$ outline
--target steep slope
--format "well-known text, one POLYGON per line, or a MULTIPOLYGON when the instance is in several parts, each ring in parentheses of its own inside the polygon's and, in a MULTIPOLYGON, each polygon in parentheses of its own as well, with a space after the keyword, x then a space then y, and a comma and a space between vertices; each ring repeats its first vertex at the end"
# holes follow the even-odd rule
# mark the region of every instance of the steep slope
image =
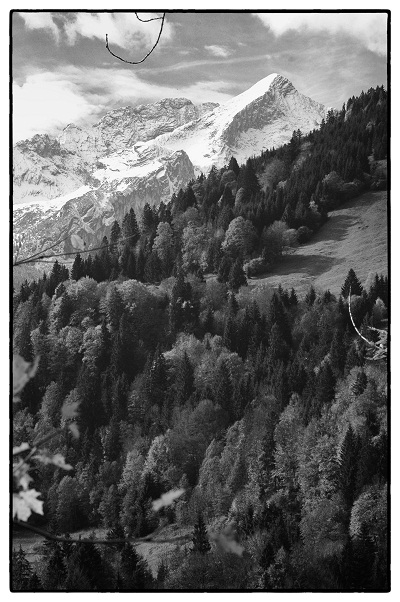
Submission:
POLYGON ((184 149, 195 166, 205 172, 214 164, 219 167, 227 163, 231 155, 235 156, 239 163, 244 162, 249 156, 260 153, 265 149, 284 144, 291 138, 293 131, 299 129, 304 133, 318 127, 326 113, 326 107, 299 93, 290 81, 278 74, 274 73, 263 79, 247 90, 196 121, 182 126, 170 134, 164 134, 156 139, 157 144, 173 149, 184 149))
POLYGON ((98 242, 114 219, 120 219, 126 210, 133 206, 138 210, 147 202, 154 205, 169 200, 173 192, 186 185, 201 170, 206 171, 214 164, 222 168, 233 154, 241 162, 267 148, 287 142, 296 128, 306 132, 319 125, 325 113, 323 106, 300 94, 287 79, 277 74, 271 74, 241 94, 220 106, 210 102, 197 106, 185 98, 165 99, 153 104, 122 108, 111 111, 92 127, 82 128, 69 124, 57 140, 45 135, 17 143, 14 152, 14 229, 17 234, 23 232, 26 236, 27 251, 55 237, 57 232, 65 235, 74 232, 84 235, 86 243, 98 242))
POLYGON ((274 269, 264 277, 248 280, 251 286, 269 286, 276 287, 280 284, 285 288, 294 288, 302 298, 312 285, 318 290, 323 291, 328 289, 337 296, 350 268, 354 269, 363 286, 369 275, 377 273, 387 275, 388 269, 387 240, 387 191, 365 193, 345 203, 338 209, 329 213, 329 219, 313 237, 312 241, 299 247, 291 254, 284 257, 274 269))

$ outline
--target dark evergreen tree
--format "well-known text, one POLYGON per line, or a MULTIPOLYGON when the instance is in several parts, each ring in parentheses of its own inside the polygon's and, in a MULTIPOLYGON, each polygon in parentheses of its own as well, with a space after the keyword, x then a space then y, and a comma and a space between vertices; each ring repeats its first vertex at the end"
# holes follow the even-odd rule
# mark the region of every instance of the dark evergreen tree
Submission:
POLYGON ((73 265, 71 271, 71 277, 72 279, 77 281, 81 278, 85 276, 85 266, 80 254, 78 253, 75 257, 73 265))
POLYGON ((352 384, 351 389, 352 393, 357 396, 361 395, 365 390, 367 386, 368 382, 368 380, 367 376, 364 371, 365 370, 362 370, 357 374, 355 382, 352 384))
POLYGON ((134 248, 139 239, 140 235, 135 213, 132 207, 129 212, 125 214, 122 224, 122 237, 124 241, 124 244, 130 248, 134 248))
POLYGON ((52 542, 50 555, 48 557, 43 579, 43 583, 46 590, 58 590, 62 589, 67 575, 66 562, 66 556, 61 545, 57 542, 52 542))
POLYGON ((179 407, 179 405, 183 405, 190 397, 194 391, 194 370, 186 351, 185 351, 179 367, 175 383, 176 391, 176 403, 179 407))
POLYGON ((341 292, 342 296, 346 299, 349 295, 350 289, 352 295, 360 296, 363 292, 363 288, 352 267, 349 271, 345 281, 341 288, 341 292))
POLYGON ((232 170, 235 174, 237 176, 239 175, 240 169, 240 168, 236 159, 232 156, 229 162, 228 166, 228 170, 232 170))
POLYGON ((247 286, 247 279, 243 269, 243 265, 241 259, 237 258, 231 268, 229 273, 228 284, 229 288, 236 292, 238 291, 241 286, 247 286))
POLYGON ((320 413, 323 405, 331 403, 334 399, 335 393, 336 380, 329 362, 325 362, 319 371, 316 379, 315 392, 313 403, 313 409, 312 411, 314 416, 318 416, 320 413))
POLYGON ((342 492, 345 501, 349 509, 350 509, 354 499, 356 488, 355 488, 357 472, 357 460, 360 447, 359 440, 357 436, 349 424, 344 437, 338 449, 338 465, 337 476, 338 486, 342 492))
POLYGON ((313 305, 316 299, 316 292, 313 286, 311 286, 309 291, 306 295, 305 300, 306 304, 310 307, 313 305))
POLYGON ((232 265, 232 260, 226 255, 224 255, 219 265, 218 273, 217 278, 218 282, 224 283, 228 281, 232 265))
POLYGON ((122 589, 127 590, 142 591, 150 589, 152 584, 152 578, 146 562, 139 556, 134 548, 131 544, 126 543, 121 552, 119 567, 119 572, 123 585, 122 589))
POLYGON ((31 566, 21 545, 20 544, 19 550, 12 552, 11 566, 12 586, 12 591, 27 591, 29 587, 30 580, 32 576, 32 570, 31 566))
POLYGON ((199 512, 197 523, 195 524, 192 539, 193 548, 192 546, 192 552, 198 553, 204 555, 208 553, 211 549, 211 546, 209 542, 206 526, 202 516, 199 512))

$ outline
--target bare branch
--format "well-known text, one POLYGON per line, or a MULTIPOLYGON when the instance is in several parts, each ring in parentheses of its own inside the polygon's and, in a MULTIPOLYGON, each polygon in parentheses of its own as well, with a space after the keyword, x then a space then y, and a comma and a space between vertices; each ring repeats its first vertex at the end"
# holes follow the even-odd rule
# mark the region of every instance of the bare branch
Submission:
POLYGON ((387 332, 373 327, 367 327, 371 330, 375 331, 379 333, 379 342, 377 343, 369 340, 363 336, 356 326, 351 312, 351 288, 350 286, 349 295, 349 313, 353 326, 357 333, 370 347, 374 349, 373 355, 367 358, 368 359, 377 360, 386 359, 387 355, 387 332))
POLYGON ((155 49, 159 42, 163 29, 165 17, 165 11, 162 16, 163 17, 158 17, 147 20, 141 20, 135 12, 137 19, 142 22, 146 22, 156 20, 161 20, 161 25, 159 33, 156 41, 154 45, 148 53, 144 57, 144 58, 138 61, 130 61, 123 58, 117 55, 110 50, 109 45, 108 38, 108 34, 106 34, 106 48, 110 54, 119 60, 126 63, 136 65, 144 62, 152 53, 155 49))
POLYGON ((170 543, 174 544, 180 541, 189 541, 191 537, 190 535, 175 537, 177 538, 155 538, 154 535, 159 532, 159 529, 147 536, 142 538, 129 538, 107 539, 92 539, 88 538, 74 539, 55 535, 45 530, 19 520, 14 520, 13 524, 17 525, 23 528, 38 534, 48 540, 63 543, 99 544, 104 545, 110 545, 130 543, 134 545, 138 545, 142 543, 170 543))
POLYGON ((141 19, 138 14, 139 13, 135 12, 135 15, 138 20, 142 22, 148 22, 161 19, 161 17, 156 17, 148 19, 141 19))
MULTIPOLYGON (((19 261, 14 262, 13 267, 29 263, 53 263, 46 260, 56 257, 72 256, 80 254, 89 253, 93 251, 101 250, 109 247, 109 244, 104 245, 87 249, 70 252, 64 252, 45 255, 39 255, 38 253, 23 259, 19 261)), ((138 235, 134 234, 124 239, 120 239, 117 244, 123 243, 138 235)), ((41 253, 52 248, 57 245, 69 238, 67 235, 66 239, 59 241, 50 247, 40 252, 41 253)))
POLYGON ((378 349, 380 349, 378 345, 376 345, 373 341, 369 341, 366 337, 363 336, 356 326, 351 312, 351 289, 350 287, 349 294, 349 301, 348 299, 349 307, 349 312, 352 324, 357 333, 365 342, 371 346, 375 347, 378 349))

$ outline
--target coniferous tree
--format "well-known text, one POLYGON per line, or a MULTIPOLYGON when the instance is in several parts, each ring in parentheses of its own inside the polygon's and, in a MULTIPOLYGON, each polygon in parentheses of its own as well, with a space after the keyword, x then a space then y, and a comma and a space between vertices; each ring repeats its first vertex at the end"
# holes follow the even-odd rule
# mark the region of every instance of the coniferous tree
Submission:
POLYGON ((211 546, 208 538, 206 526, 203 519, 201 513, 199 513, 197 523, 195 524, 192 539, 192 545, 193 543, 192 551, 203 555, 207 554, 211 550, 211 546))
POLYGON ((315 388, 315 396, 313 402, 313 412, 314 416, 318 416, 320 413, 323 405, 328 404, 333 401, 335 394, 336 379, 329 362, 325 362, 322 367, 321 367, 317 376, 315 388))
POLYGON ((12 591, 24 591, 28 590, 29 585, 32 574, 32 570, 31 566, 21 545, 20 546, 18 551, 14 550, 12 554, 11 564, 12 578, 12 591))
POLYGON ((347 429, 344 437, 338 449, 338 466, 337 475, 338 485, 343 494, 344 499, 349 509, 354 501, 357 470, 357 460, 360 446, 358 438, 350 424, 347 429))
POLYGON ((51 552, 48 558, 44 576, 44 586, 46 590, 54 590, 62 589, 67 574, 66 563, 66 556, 61 545, 57 542, 51 542, 51 552))
POLYGON ((138 591, 143 591, 151 588, 152 578, 146 562, 142 559, 140 557, 132 545, 127 542, 122 549, 120 558, 119 571, 123 585, 122 589, 138 591))
POLYGON ((129 212, 125 214, 122 224, 122 237, 125 241, 124 244, 133 249, 139 239, 140 235, 135 213, 132 207, 129 212))
POLYGON ((228 281, 232 265, 232 260, 226 255, 224 255, 219 265, 218 273, 217 278, 218 282, 224 283, 228 281))
POLYGON ((243 265, 241 259, 237 258, 231 268, 229 274, 228 281, 228 285, 233 291, 237 292, 241 286, 247 286, 247 279, 243 269, 243 265))
POLYGON ((77 281, 81 278, 85 276, 85 266, 80 254, 78 253, 75 257, 73 265, 71 271, 71 277, 72 279, 77 281))
POLYGON ((309 291, 306 295, 305 300, 306 304, 310 307, 313 305, 316 299, 316 292, 313 286, 311 286, 309 291))
POLYGON ((366 388, 368 383, 368 379, 366 374, 365 374, 364 370, 361 370, 357 375, 355 382, 352 384, 351 389, 354 395, 358 396, 362 394, 366 388))
POLYGON ((229 350, 234 351, 236 347, 236 340, 235 331, 236 331, 234 318, 230 314, 226 321, 224 329, 223 340, 223 345, 229 349, 229 350))
POLYGON ((352 267, 349 271, 345 281, 341 288, 341 292, 342 296, 346 299, 349 295, 350 289, 352 295, 360 296, 363 292, 363 288, 352 267))
POLYGON ((194 370, 186 351, 185 351, 178 370, 176 381, 176 402, 178 406, 184 404, 190 397, 194 391, 194 370))

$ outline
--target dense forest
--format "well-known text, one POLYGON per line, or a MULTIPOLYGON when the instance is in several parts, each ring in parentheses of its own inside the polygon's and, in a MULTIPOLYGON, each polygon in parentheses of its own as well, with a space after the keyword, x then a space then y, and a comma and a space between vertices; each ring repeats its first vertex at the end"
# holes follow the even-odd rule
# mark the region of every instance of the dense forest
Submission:
POLYGON ((367 190, 386 186, 378 168, 387 152, 387 95, 382 86, 349 100, 341 111, 330 111, 320 128, 305 136, 297 130, 288 145, 267 151, 239 166, 234 158, 221 170, 214 168, 171 196, 170 203, 144 207, 140 216, 131 209, 120 224, 116 220, 98 252, 77 254, 70 269, 57 260, 43 276, 22 285, 13 295, 13 350, 29 362, 40 355, 39 368, 13 408, 13 446, 46 436, 62 426, 61 406, 78 404, 79 439, 68 431, 48 441, 48 451, 61 454, 74 469, 69 472, 39 463, 31 476, 44 501, 44 516, 29 521, 59 535, 83 529, 106 529, 108 538, 143 537, 166 523, 188 530, 188 542, 168 554, 153 572, 131 543, 109 545, 45 542, 40 567, 31 567, 22 548, 13 552, 13 588, 17 590, 63 590, 224 589, 384 591, 388 589, 387 526, 387 368, 385 360, 371 358, 369 346, 354 330, 347 301, 351 290, 351 314, 362 335, 371 341, 387 324, 388 278, 378 273, 362 284, 353 270, 343 276, 341 296, 311 288, 302 300, 293 289, 246 286, 251 277, 268 271, 288 248, 307 242, 340 203, 367 190), (151 501, 176 488, 185 492, 172 506, 155 513, 151 501), (232 532, 240 553, 222 551, 209 534, 232 532))

